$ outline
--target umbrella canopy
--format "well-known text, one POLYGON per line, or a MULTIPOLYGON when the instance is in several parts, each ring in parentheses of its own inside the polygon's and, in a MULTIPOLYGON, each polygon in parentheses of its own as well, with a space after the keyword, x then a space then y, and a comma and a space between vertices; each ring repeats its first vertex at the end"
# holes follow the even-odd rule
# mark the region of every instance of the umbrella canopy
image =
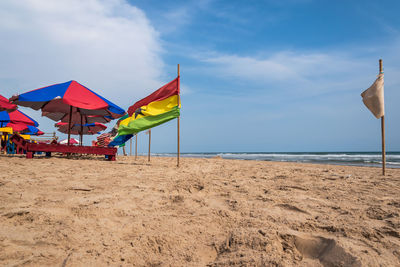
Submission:
MULTIPOLYGON (((70 138, 69 140, 69 144, 79 144, 79 141, 78 140, 74 138, 70 138)), ((67 139, 60 141, 60 144, 66 144, 68 143, 68 139, 67 139)))
MULTIPOLYGON (((81 128, 81 124, 76 124, 72 125, 70 133, 76 135, 84 134, 85 135, 92 135, 104 130, 108 127, 103 124, 99 123, 95 122, 97 123, 87 123, 82 125, 82 127, 81 128)), ((60 122, 55 124, 59 131, 63 133, 68 133, 68 123, 60 122)))
MULTIPOLYGON (((85 115, 80 113, 74 108, 72 108, 72 112, 71 119, 72 124, 76 123, 77 124, 93 123, 97 122, 102 123, 107 123, 111 121, 113 119, 109 116, 93 115, 85 115)), ((61 120, 61 122, 64 122, 68 123, 69 121, 69 116, 64 116, 61 120)), ((47 117, 52 116, 51 114, 46 112, 42 112, 42 115, 47 117)))
POLYGON ((29 125, 37 127, 39 124, 29 116, 18 110, 16 110, 11 112, 3 111, 0 112, 0 127, 5 127, 8 123, 21 124, 29 125))
POLYGON ((22 134, 31 135, 43 135, 44 133, 37 128, 33 126, 24 124, 22 123, 8 123, 6 127, 8 127, 12 128, 13 132, 18 132, 22 134))
POLYGON ((0 111, 12 111, 17 109, 17 105, 10 103, 8 99, 1 95, 0 96, 0 111))
POLYGON ((31 135, 35 135, 37 136, 42 135, 45 133, 41 131, 37 128, 33 126, 28 125, 26 130, 22 131, 22 134, 31 135))
POLYGON ((13 132, 22 132, 28 130, 28 125, 21 123, 10 123, 12 122, 5 124, 5 127, 9 127, 12 128, 13 132))
POLYGON ((18 95, 13 96, 10 100, 14 103, 21 106, 30 107, 36 110, 42 109, 42 115, 56 121, 70 122, 69 116, 71 115, 71 123, 81 123, 81 119, 84 119, 82 123, 88 123, 87 116, 94 115, 91 122, 101 122, 95 120, 114 119, 119 118, 126 114, 124 110, 91 90, 75 81, 71 81, 63 83, 57 84, 37 89, 18 95))

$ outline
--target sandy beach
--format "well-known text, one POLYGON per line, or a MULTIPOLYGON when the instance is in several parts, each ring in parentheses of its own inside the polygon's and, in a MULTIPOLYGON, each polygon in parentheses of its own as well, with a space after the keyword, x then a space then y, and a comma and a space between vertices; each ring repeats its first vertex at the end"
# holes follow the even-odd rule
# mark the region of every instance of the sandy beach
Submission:
POLYGON ((27 159, 20 157, 0 156, 0 195, 0 266, 9 266, 184 266, 399 266, 400 262, 400 169, 389 169, 385 178, 379 168, 337 166, 219 159, 181 159, 181 168, 176 168, 176 158, 152 158, 150 164, 144 156, 135 161, 133 157, 118 157, 114 163, 98 158, 87 159, 43 158, 27 159))

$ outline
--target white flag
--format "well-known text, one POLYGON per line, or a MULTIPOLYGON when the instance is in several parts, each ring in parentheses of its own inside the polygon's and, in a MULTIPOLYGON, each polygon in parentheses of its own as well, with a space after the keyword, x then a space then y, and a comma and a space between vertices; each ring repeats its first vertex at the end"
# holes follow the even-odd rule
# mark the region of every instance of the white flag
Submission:
POLYGON ((378 119, 384 116, 384 77, 383 73, 381 73, 372 85, 366 90, 361 94, 364 103, 367 107, 373 114, 378 119))

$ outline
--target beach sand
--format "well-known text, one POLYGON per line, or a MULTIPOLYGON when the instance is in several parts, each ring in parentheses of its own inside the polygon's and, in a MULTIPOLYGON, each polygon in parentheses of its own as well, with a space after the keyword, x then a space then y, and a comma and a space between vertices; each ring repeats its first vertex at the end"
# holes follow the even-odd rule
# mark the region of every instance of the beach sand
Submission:
POLYGON ((181 158, 181 168, 176 168, 176 158, 152 158, 150 164, 144 156, 135 161, 133 157, 120 157, 114 162, 104 161, 101 157, 92 159, 38 158, 28 160, 22 157, 9 157, 2 155, 0 159, 0 266, 102 266, 106 265, 123 266, 347 266, 400 266, 400 169, 388 169, 386 178, 382 176, 380 168, 338 166, 237 160, 181 158))

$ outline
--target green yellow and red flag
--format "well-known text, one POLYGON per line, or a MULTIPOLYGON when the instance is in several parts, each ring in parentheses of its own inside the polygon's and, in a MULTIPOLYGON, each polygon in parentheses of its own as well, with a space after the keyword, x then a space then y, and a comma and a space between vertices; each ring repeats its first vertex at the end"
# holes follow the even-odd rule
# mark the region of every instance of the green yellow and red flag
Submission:
POLYGON ((180 77, 178 77, 160 88, 148 96, 138 101, 128 109, 129 117, 119 122, 118 135, 130 135, 135 134, 144 130, 149 129, 169 121, 180 116, 180 77))

